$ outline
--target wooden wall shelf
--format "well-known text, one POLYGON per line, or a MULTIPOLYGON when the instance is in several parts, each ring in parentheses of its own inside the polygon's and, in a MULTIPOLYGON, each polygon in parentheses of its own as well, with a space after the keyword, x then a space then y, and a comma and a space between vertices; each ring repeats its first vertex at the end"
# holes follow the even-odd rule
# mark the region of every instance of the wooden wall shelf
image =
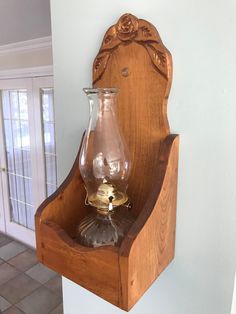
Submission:
POLYGON ((127 142, 130 152, 133 168, 129 182, 128 194, 132 200, 133 206, 132 210, 136 219, 120 247, 111 247, 89 248, 81 246, 74 241, 76 227, 80 221, 92 208, 84 205, 85 191, 78 164, 79 158, 79 152, 70 173, 59 189, 38 208, 36 215, 36 225, 37 255, 39 260, 47 266, 113 304, 128 312, 174 257, 176 213, 176 201, 178 158, 178 135, 170 135, 166 111, 166 107, 171 83, 172 73, 171 55, 162 43, 160 36, 153 25, 130 14, 124 14, 117 23, 109 28, 105 35, 99 52, 94 62, 93 71, 93 86, 98 87, 117 87, 121 90, 118 99, 118 113, 119 123, 127 142))

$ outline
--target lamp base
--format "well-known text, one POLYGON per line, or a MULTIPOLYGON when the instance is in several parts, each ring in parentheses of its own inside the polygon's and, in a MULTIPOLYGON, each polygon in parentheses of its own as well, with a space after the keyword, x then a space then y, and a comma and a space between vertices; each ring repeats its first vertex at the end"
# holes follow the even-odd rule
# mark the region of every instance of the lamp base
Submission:
POLYGON ((128 231, 134 221, 134 217, 126 207, 122 207, 115 208, 111 211, 106 211, 98 209, 91 214, 82 219, 78 227, 77 232, 76 241, 82 245, 89 247, 112 246, 120 246, 122 240, 128 231))

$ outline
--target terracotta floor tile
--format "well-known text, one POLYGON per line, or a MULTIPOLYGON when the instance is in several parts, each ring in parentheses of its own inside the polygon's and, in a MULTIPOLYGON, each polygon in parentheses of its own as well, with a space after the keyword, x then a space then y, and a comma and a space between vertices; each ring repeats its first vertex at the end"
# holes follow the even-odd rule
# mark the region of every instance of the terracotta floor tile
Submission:
POLYGON ((42 286, 36 290, 28 296, 15 305, 18 308, 28 314, 45 314, 49 312, 62 302, 61 298, 50 291, 49 291, 46 287, 42 286))
POLYGON ((26 274, 30 276, 32 278, 43 284, 45 283, 57 275, 58 274, 40 263, 39 263, 35 265, 27 271, 26 270, 26 274))
POLYGON ((1 296, 0 297, 0 310, 3 311, 11 306, 11 304, 1 296))
POLYGON ((18 269, 24 272, 25 271, 27 270, 37 263, 38 263, 37 256, 36 258, 36 253, 32 250, 29 249, 19 254, 13 258, 9 260, 8 259, 8 263, 14 266, 18 269))
POLYGON ((62 296, 62 280, 61 276, 58 275, 51 279, 47 282, 44 284, 48 289, 57 294, 60 296, 62 296))
POLYGON ((58 306, 53 310, 48 314, 63 314, 63 305, 61 304, 58 306))
POLYGON ((24 312, 23 312, 17 308, 13 306, 9 308, 2 313, 5 314, 24 314, 24 312))
POLYGON ((60 275, 38 262, 35 251, 30 249, 26 246, 0 233, 0 313, 7 314, 44 314, 48 313, 53 314, 63 314, 62 295, 62 284, 60 275))
POLYGON ((6 261, 7 261, 12 258, 19 254, 27 249, 24 245, 18 242, 14 241, 11 242, 1 247, 0 248, 0 258, 6 261))
POLYGON ((1 233, 0 234, 0 247, 1 247, 13 241, 12 239, 7 236, 6 236, 1 233))
POLYGON ((0 287, 0 294, 8 301, 12 304, 14 304, 20 301, 20 300, 28 295, 38 288, 40 285, 39 283, 28 276, 24 274, 20 274, 6 283, 1 286, 0 287))
MULTIPOLYGON (((8 263, 4 263, 0 265, 0 285, 4 284, 5 283, 18 275, 20 272, 12 266, 7 264, 8 263)), ((1 291, 0 293, 1 295, 1 291)))

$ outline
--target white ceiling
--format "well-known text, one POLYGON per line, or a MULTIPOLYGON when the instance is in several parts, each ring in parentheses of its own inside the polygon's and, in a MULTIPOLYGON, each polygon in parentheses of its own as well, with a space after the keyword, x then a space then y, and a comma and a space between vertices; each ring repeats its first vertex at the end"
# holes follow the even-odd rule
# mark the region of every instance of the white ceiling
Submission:
POLYGON ((43 37, 51 35, 50 6, 50 0, 0 0, 0 45, 3 45, 16 42, 23 41, 31 39, 43 37))

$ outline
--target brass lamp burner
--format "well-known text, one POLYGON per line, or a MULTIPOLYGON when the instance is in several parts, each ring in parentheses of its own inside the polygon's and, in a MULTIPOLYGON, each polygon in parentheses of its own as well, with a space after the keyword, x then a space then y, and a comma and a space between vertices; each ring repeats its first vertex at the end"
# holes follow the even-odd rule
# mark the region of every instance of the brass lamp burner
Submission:
POLYGON ((103 182, 98 188, 97 192, 91 195, 88 199, 89 204, 97 208, 98 209, 96 210, 108 212, 106 211, 112 211, 114 207, 120 206, 128 201, 128 196, 124 193, 120 192, 113 184, 107 182, 103 182))

